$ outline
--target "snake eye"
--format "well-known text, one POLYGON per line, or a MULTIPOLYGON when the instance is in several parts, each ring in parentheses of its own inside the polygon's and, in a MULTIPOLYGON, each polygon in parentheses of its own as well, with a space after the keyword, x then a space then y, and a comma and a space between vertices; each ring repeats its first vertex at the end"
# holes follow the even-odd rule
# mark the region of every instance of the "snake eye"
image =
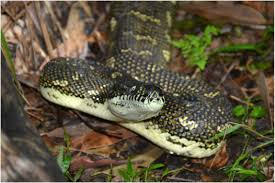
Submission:
POLYGON ((128 91, 133 92, 134 92, 136 88, 136 86, 134 86, 128 91))
POLYGON ((158 98, 159 95, 158 92, 154 91, 151 95, 150 97, 154 98, 158 98))

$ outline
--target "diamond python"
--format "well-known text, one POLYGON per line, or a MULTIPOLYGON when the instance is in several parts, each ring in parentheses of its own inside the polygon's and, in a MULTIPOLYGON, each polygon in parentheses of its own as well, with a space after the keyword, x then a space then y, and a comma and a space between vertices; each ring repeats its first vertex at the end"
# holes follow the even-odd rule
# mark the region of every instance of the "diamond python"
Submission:
POLYGON ((112 12, 111 23, 111 55, 104 63, 68 58, 57 58, 48 63, 42 72, 40 79, 40 87, 42 95, 51 102, 71 108, 105 119, 117 122, 121 125, 137 133, 173 154, 197 158, 207 157, 216 153, 224 143, 224 140, 212 141, 208 140, 213 136, 229 127, 232 119, 230 102, 220 92, 201 80, 192 79, 188 76, 170 71, 165 66, 170 58, 169 43, 169 30, 171 26, 171 13, 174 5, 169 2, 114 2, 111 7, 112 12), (120 113, 127 111, 124 104, 131 106, 130 102, 135 101, 138 97, 128 97, 129 92, 140 87, 144 89, 143 83, 147 84, 152 91, 138 96, 144 96, 142 103, 154 92, 158 96, 147 101, 158 99, 162 103, 154 103, 154 113, 135 119, 149 108, 140 113, 136 112, 135 108, 130 112, 131 118, 126 113, 123 118, 120 113), (114 94, 121 89, 113 89, 118 84, 123 85, 127 79, 130 86, 116 98, 114 94), (110 101, 117 99, 113 104, 124 103, 120 109, 114 108, 118 113, 111 110, 110 101))

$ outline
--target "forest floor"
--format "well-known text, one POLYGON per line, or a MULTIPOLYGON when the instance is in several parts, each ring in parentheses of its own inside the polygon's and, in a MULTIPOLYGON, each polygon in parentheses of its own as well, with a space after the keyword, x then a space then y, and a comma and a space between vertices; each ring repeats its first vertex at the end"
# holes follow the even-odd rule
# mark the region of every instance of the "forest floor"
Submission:
POLYGON ((178 3, 175 13, 171 35, 173 41, 171 61, 168 66, 171 70, 189 75, 195 78, 202 78, 222 91, 230 100, 234 107, 232 111, 237 123, 227 136, 227 145, 213 157, 202 159, 192 159, 169 154, 132 132, 116 124, 72 110, 55 105, 42 98, 39 91, 39 75, 44 65, 54 57, 78 57, 90 60, 102 60, 107 58, 110 36, 109 37, 110 2, 1 2, 1 37, 3 42, 3 35, 7 42, 16 76, 23 89, 23 96, 25 103, 25 110, 33 126, 37 128, 41 136, 53 155, 57 157, 57 161, 68 181, 203 181, 274 181, 274 47, 274 2, 245 2, 184 2, 178 3))

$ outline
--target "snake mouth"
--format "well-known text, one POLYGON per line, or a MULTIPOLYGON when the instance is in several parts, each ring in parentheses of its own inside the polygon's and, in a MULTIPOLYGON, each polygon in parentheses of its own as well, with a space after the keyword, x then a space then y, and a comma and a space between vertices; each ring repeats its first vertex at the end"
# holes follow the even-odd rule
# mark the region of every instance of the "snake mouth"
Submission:
POLYGON ((153 117, 158 115, 165 103, 165 99, 163 91, 157 86, 153 84, 147 84, 134 80, 126 80, 120 79, 113 87, 107 99, 108 109, 111 113, 117 117, 122 119, 122 121, 142 121, 153 117))
POLYGON ((153 117, 158 115, 165 103, 165 99, 163 95, 156 91, 152 91, 154 92, 150 92, 148 96, 140 95, 122 95, 114 97, 108 100, 107 101, 108 105, 108 109, 116 116, 120 118, 124 121, 124 120, 131 121, 142 121, 153 117))

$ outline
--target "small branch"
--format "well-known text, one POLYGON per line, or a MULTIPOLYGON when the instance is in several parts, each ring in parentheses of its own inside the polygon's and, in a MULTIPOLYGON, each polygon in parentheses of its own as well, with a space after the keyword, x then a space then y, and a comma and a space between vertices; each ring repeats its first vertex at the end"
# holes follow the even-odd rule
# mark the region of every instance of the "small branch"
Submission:
POLYGON ((239 102, 248 106, 253 106, 253 104, 249 102, 244 101, 241 99, 235 96, 231 95, 229 97, 234 100, 239 102))

